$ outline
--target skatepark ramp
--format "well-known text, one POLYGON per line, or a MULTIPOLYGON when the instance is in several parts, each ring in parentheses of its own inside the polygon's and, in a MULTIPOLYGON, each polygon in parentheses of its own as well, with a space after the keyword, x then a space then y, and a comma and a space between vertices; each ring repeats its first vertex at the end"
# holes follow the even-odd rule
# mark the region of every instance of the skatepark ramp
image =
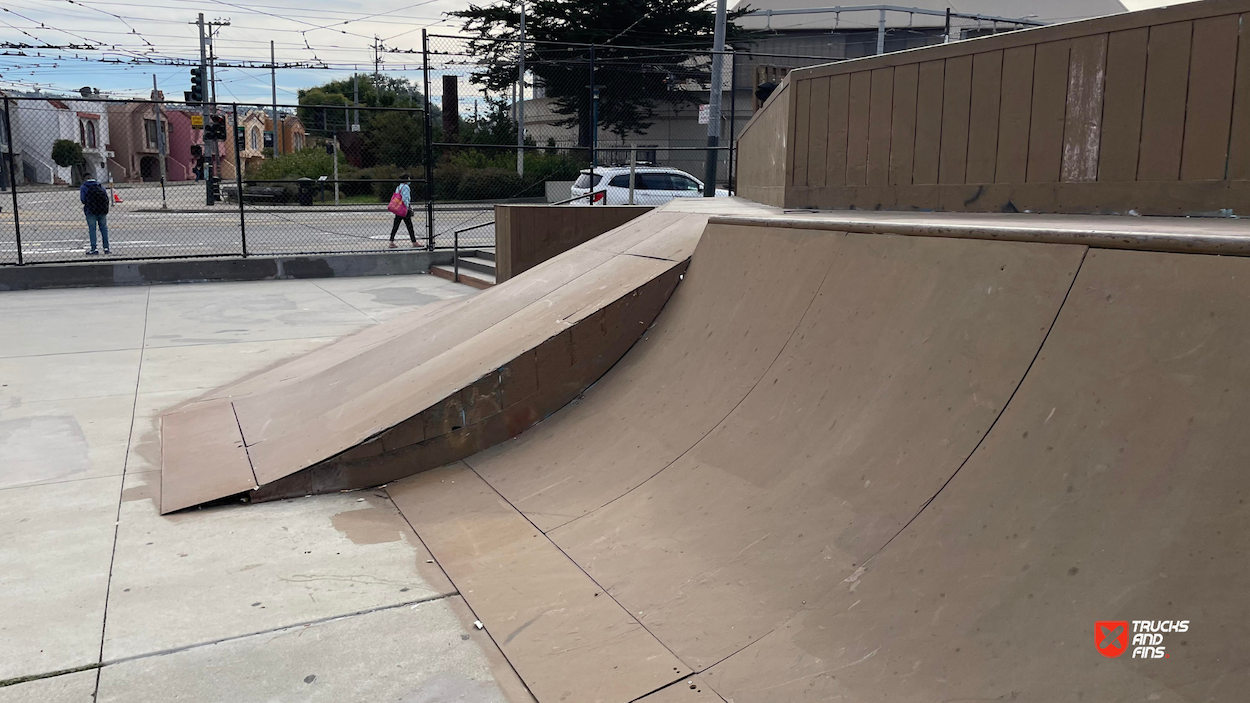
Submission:
POLYGON ((711 219, 679 287, 647 333, 584 396, 508 442, 388 485, 388 491, 539 701, 785 701, 1086 700, 1235 701, 1249 684, 1250 445, 1243 430, 1249 410, 1250 230, 1238 222, 1126 218, 773 212, 711 219), (1098 649, 1096 622, 1188 621, 1186 634, 1162 634, 1158 659, 1098 649))
MULTIPOLYGON (((455 460, 513 436, 572 400, 607 370, 648 327, 677 284, 712 208, 697 199, 655 211, 532 269, 512 285, 411 314, 338 341, 295 360, 220 389, 161 416, 162 512, 168 512, 243 493, 258 501, 372 486, 455 460)), ((742 214, 768 209, 738 200, 727 206, 742 214)))

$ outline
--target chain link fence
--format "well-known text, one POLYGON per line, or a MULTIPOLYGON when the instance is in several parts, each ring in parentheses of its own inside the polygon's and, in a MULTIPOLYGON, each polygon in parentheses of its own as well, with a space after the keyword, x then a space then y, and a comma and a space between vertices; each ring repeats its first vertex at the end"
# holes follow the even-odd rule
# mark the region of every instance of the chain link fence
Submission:
MULTIPOLYGON (((351 76, 351 90, 371 88, 369 104, 307 90, 299 104, 217 103, 209 107, 159 100, 114 100, 101 97, 5 96, 0 126, 0 264, 82 261, 92 256, 91 221, 96 221, 96 251, 125 259, 378 252, 396 248, 488 248, 494 246, 493 207, 498 203, 658 204, 676 197, 698 197, 711 187, 721 196, 734 191, 734 140, 760 102, 759 85, 780 82, 790 69, 847 58, 852 34, 771 43, 764 34, 723 53, 719 144, 711 176, 706 168, 713 54, 709 49, 566 44, 423 34, 421 73, 394 80, 378 73, 351 76), (96 179, 107 195, 108 213, 102 224, 87 214, 88 179, 96 179), (388 205, 397 194, 408 203, 407 216, 396 216, 388 205)), ((955 17, 949 28, 924 28, 926 44, 1016 27, 955 17)), ((888 33, 886 43, 917 40, 888 33)))

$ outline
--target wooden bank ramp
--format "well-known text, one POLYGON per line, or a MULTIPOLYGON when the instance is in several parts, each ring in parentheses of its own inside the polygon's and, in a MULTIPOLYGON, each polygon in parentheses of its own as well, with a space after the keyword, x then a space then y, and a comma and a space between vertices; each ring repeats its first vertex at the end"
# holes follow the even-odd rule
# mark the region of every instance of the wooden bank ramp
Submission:
MULTIPOLYGON (((161 417, 163 513, 242 493, 261 500, 374 486, 467 456, 515 435, 574 399, 611 367, 651 324, 679 281, 711 210, 707 204, 677 202, 648 214, 546 262, 503 285, 462 300, 426 308, 366 330, 211 393, 161 417)), ((766 208, 739 201, 721 201, 718 208, 746 214, 765 212, 766 208)))
POLYGON ((584 396, 508 442, 389 485, 387 489, 539 702, 569 701, 1240 701, 1250 679, 1250 440, 1245 429, 1250 410, 1250 259, 1202 252, 1243 253, 1249 229, 1231 224, 1016 216, 905 235, 882 233, 880 222, 818 214, 712 219, 674 296, 642 339, 584 396), (1158 659, 1098 649, 1115 625, 1188 620, 1187 633, 1162 633, 1158 659), (1013 230, 1000 238, 985 234, 991 225, 1013 230))

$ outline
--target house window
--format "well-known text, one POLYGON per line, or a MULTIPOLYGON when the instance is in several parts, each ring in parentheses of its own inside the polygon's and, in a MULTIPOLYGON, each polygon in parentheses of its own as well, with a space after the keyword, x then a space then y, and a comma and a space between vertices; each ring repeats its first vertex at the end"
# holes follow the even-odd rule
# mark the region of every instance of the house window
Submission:
POLYGON ((85 119, 80 121, 80 140, 85 148, 94 149, 98 146, 97 130, 96 125, 94 120, 85 119))
POLYGON ((304 149, 304 134, 297 132, 293 136, 293 144, 296 151, 304 149))
POLYGON ((155 149, 158 147, 158 134, 156 121, 145 119, 144 124, 145 142, 148 149, 155 149))
POLYGON ((258 127, 253 127, 250 134, 250 149, 255 150, 259 150, 261 147, 261 134, 258 127))

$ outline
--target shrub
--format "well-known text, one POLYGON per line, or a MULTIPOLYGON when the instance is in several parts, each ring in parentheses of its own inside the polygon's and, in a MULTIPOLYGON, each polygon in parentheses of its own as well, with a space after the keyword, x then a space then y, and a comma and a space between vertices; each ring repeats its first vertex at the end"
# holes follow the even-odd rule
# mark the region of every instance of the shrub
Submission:
POLYGON ((75 141, 63 139, 59 139, 54 142, 51 155, 53 160, 58 166, 65 167, 73 167, 81 164, 85 162, 82 146, 75 141))
POLYGON ((460 181, 457 190, 457 200, 485 200, 506 199, 516 197, 523 187, 522 179, 513 171, 499 168, 484 168, 468 170, 460 181))
MULTIPOLYGON (((315 180, 322 176, 332 177, 334 170, 333 156, 327 154, 323 147, 311 146, 296 152, 266 159, 251 171, 248 177, 258 180, 292 180, 300 178, 310 178, 315 180)), ((348 165, 344 156, 340 152, 339 159, 339 176, 340 180, 351 178, 356 169, 348 165)))

